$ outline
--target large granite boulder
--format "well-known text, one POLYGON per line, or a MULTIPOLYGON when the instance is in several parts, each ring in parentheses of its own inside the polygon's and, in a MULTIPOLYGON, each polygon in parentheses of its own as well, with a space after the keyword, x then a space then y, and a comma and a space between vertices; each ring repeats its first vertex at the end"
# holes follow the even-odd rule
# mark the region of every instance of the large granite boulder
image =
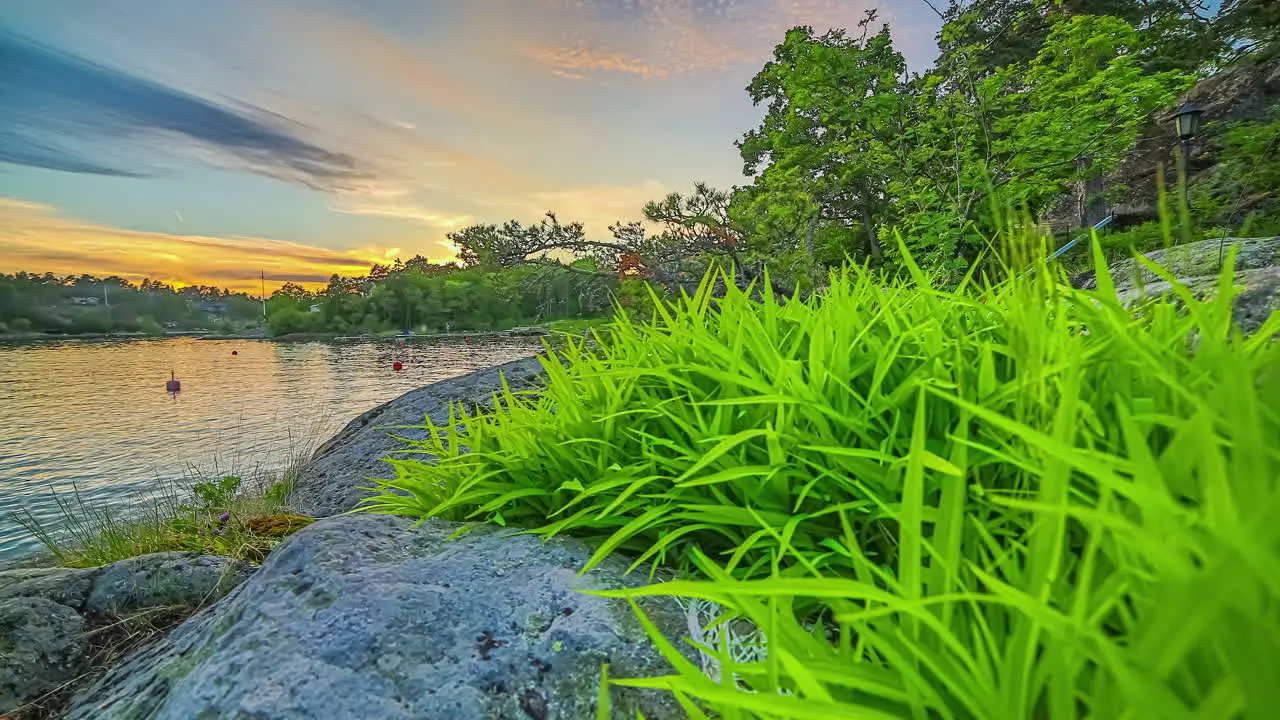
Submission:
MULTIPOLYGON (((417 524, 402 518, 353 513, 320 520, 277 547, 257 573, 229 596, 192 618, 160 642, 133 655, 75 697, 65 716, 68 720, 110 718, 170 719, 251 717, 256 719, 315 718, 576 720, 593 717, 601 666, 608 662, 610 677, 652 676, 671 672, 625 601, 584 594, 579 589, 644 584, 646 573, 624 574, 626 563, 613 557, 581 577, 578 572, 593 552, 585 543, 560 537, 547 541, 494 527, 477 528, 450 540, 461 526, 439 521, 417 524)), ((683 715, 667 692, 613 688, 613 716, 663 718, 683 715)), ((679 605, 670 599, 649 599, 640 604, 667 637, 680 638, 687 622, 679 605)))
MULTIPOLYGON (((1232 248, 1236 251, 1234 270, 1240 272, 1280 267, 1280 237, 1265 238, 1213 238, 1168 248, 1162 248, 1145 253, 1145 257, 1178 279, 1188 279, 1217 276, 1232 248)), ((1160 277, 1130 257, 1110 264, 1109 271, 1118 292, 1123 292, 1163 281, 1160 277)), ((1095 274, 1091 271, 1080 276, 1074 285, 1087 289, 1095 289, 1096 283, 1095 274)))
MULTIPOLYGON (((1280 309, 1280 237, 1211 239, 1147 253, 1146 257, 1166 270, 1196 297, 1203 299, 1212 297, 1217 291, 1219 269, 1234 246, 1236 251, 1234 280, 1238 290, 1232 301, 1232 319, 1246 335, 1256 332, 1272 313, 1280 309)), ((1128 304, 1170 293, 1173 286, 1130 258, 1113 264, 1109 269, 1120 300, 1128 304)), ((1092 271, 1073 279, 1073 286, 1086 289, 1096 289, 1096 278, 1092 271)))
POLYGON ((456 403, 492 408, 492 394, 500 390, 504 375, 512 389, 527 389, 534 386, 543 373, 538 358, 526 358, 419 388, 364 413, 350 422, 316 451, 307 467, 295 481, 289 504, 298 513, 315 517, 326 517, 353 509, 369 494, 359 488, 371 486, 375 477, 393 478, 395 472, 382 460, 406 446, 394 436, 416 439, 425 438, 425 430, 396 427, 423 425, 427 416, 438 424, 447 424, 451 406, 456 403))
POLYGON ((85 631, 117 622, 130 615, 157 608, 199 607, 217 600, 248 577, 252 570, 250 564, 228 558, 185 553, 159 553, 132 558, 98 568, 23 568, 0 571, 0 716, 79 677, 89 667, 92 644, 85 631))

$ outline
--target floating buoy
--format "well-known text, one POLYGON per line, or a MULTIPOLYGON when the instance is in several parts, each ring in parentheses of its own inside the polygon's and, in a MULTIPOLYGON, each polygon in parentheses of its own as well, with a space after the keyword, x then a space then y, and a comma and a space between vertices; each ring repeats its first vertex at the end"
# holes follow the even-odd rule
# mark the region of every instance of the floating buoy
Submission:
POLYGON ((397 340, 397 345, 402 346, 404 346, 406 341, 402 338, 401 338, 397 340))
POLYGON ((166 382, 166 391, 174 393, 181 391, 181 383, 177 380, 173 371, 171 371, 171 379, 166 382))
POLYGON ((234 350, 232 350, 230 354, 234 356, 238 355, 238 351, 234 350))
POLYGON ((465 342, 468 343, 472 342, 471 341, 471 339, 469 336, 465 338, 465 342))
POLYGON ((394 361, 392 365, 394 371, 398 371, 402 370, 403 364, 399 361, 394 361))

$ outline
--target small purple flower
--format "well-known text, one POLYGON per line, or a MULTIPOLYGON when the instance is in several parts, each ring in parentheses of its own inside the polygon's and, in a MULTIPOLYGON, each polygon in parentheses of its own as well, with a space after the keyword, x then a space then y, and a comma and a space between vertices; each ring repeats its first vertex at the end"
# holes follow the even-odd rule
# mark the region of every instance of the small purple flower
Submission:
POLYGON ((218 515, 218 519, 220 523, 224 523, 228 521, 230 517, 229 512, 225 512, 219 516, 218 515))
POLYGON ((213 534, 217 535, 221 535, 223 534, 223 530, 222 528, 218 528, 213 531, 213 534))
POLYGON ((200 535, 205 535, 205 531, 204 529, 200 529, 199 532, 200 535))

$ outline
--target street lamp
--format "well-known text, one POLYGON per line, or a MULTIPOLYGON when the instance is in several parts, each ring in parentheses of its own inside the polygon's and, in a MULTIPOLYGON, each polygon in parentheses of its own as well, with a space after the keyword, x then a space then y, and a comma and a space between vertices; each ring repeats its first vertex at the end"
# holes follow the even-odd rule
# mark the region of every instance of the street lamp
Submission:
POLYGON ((1181 144, 1184 202, 1189 208, 1188 189, 1188 183, 1189 165, 1191 153, 1191 141, 1197 133, 1204 110, 1188 97, 1173 115, 1177 134, 1181 144))

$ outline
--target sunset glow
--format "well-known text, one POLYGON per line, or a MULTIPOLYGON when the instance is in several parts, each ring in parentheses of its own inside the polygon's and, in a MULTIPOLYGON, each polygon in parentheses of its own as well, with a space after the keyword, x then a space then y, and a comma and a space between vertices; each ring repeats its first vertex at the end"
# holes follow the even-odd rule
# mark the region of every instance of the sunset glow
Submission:
MULTIPOLYGON (((363 3, 229 0, 213 4, 144 0, 130 2, 9 0, 0 23, 0 49, 9 64, 0 82, 6 106, 0 117, 0 272, 114 275, 257 291, 260 270, 277 286, 288 280, 316 287, 333 274, 362 275, 371 264, 422 255, 441 263, 457 257, 445 234, 476 223, 537 222, 548 209, 602 238, 612 222, 638 220, 644 203, 702 180, 725 189, 743 180, 734 141, 758 119, 743 88, 791 25, 852 26, 873 1, 867 0, 481 0, 367 6, 363 3)), ((923 9, 879 2, 914 63, 931 61, 935 24, 923 9)))

